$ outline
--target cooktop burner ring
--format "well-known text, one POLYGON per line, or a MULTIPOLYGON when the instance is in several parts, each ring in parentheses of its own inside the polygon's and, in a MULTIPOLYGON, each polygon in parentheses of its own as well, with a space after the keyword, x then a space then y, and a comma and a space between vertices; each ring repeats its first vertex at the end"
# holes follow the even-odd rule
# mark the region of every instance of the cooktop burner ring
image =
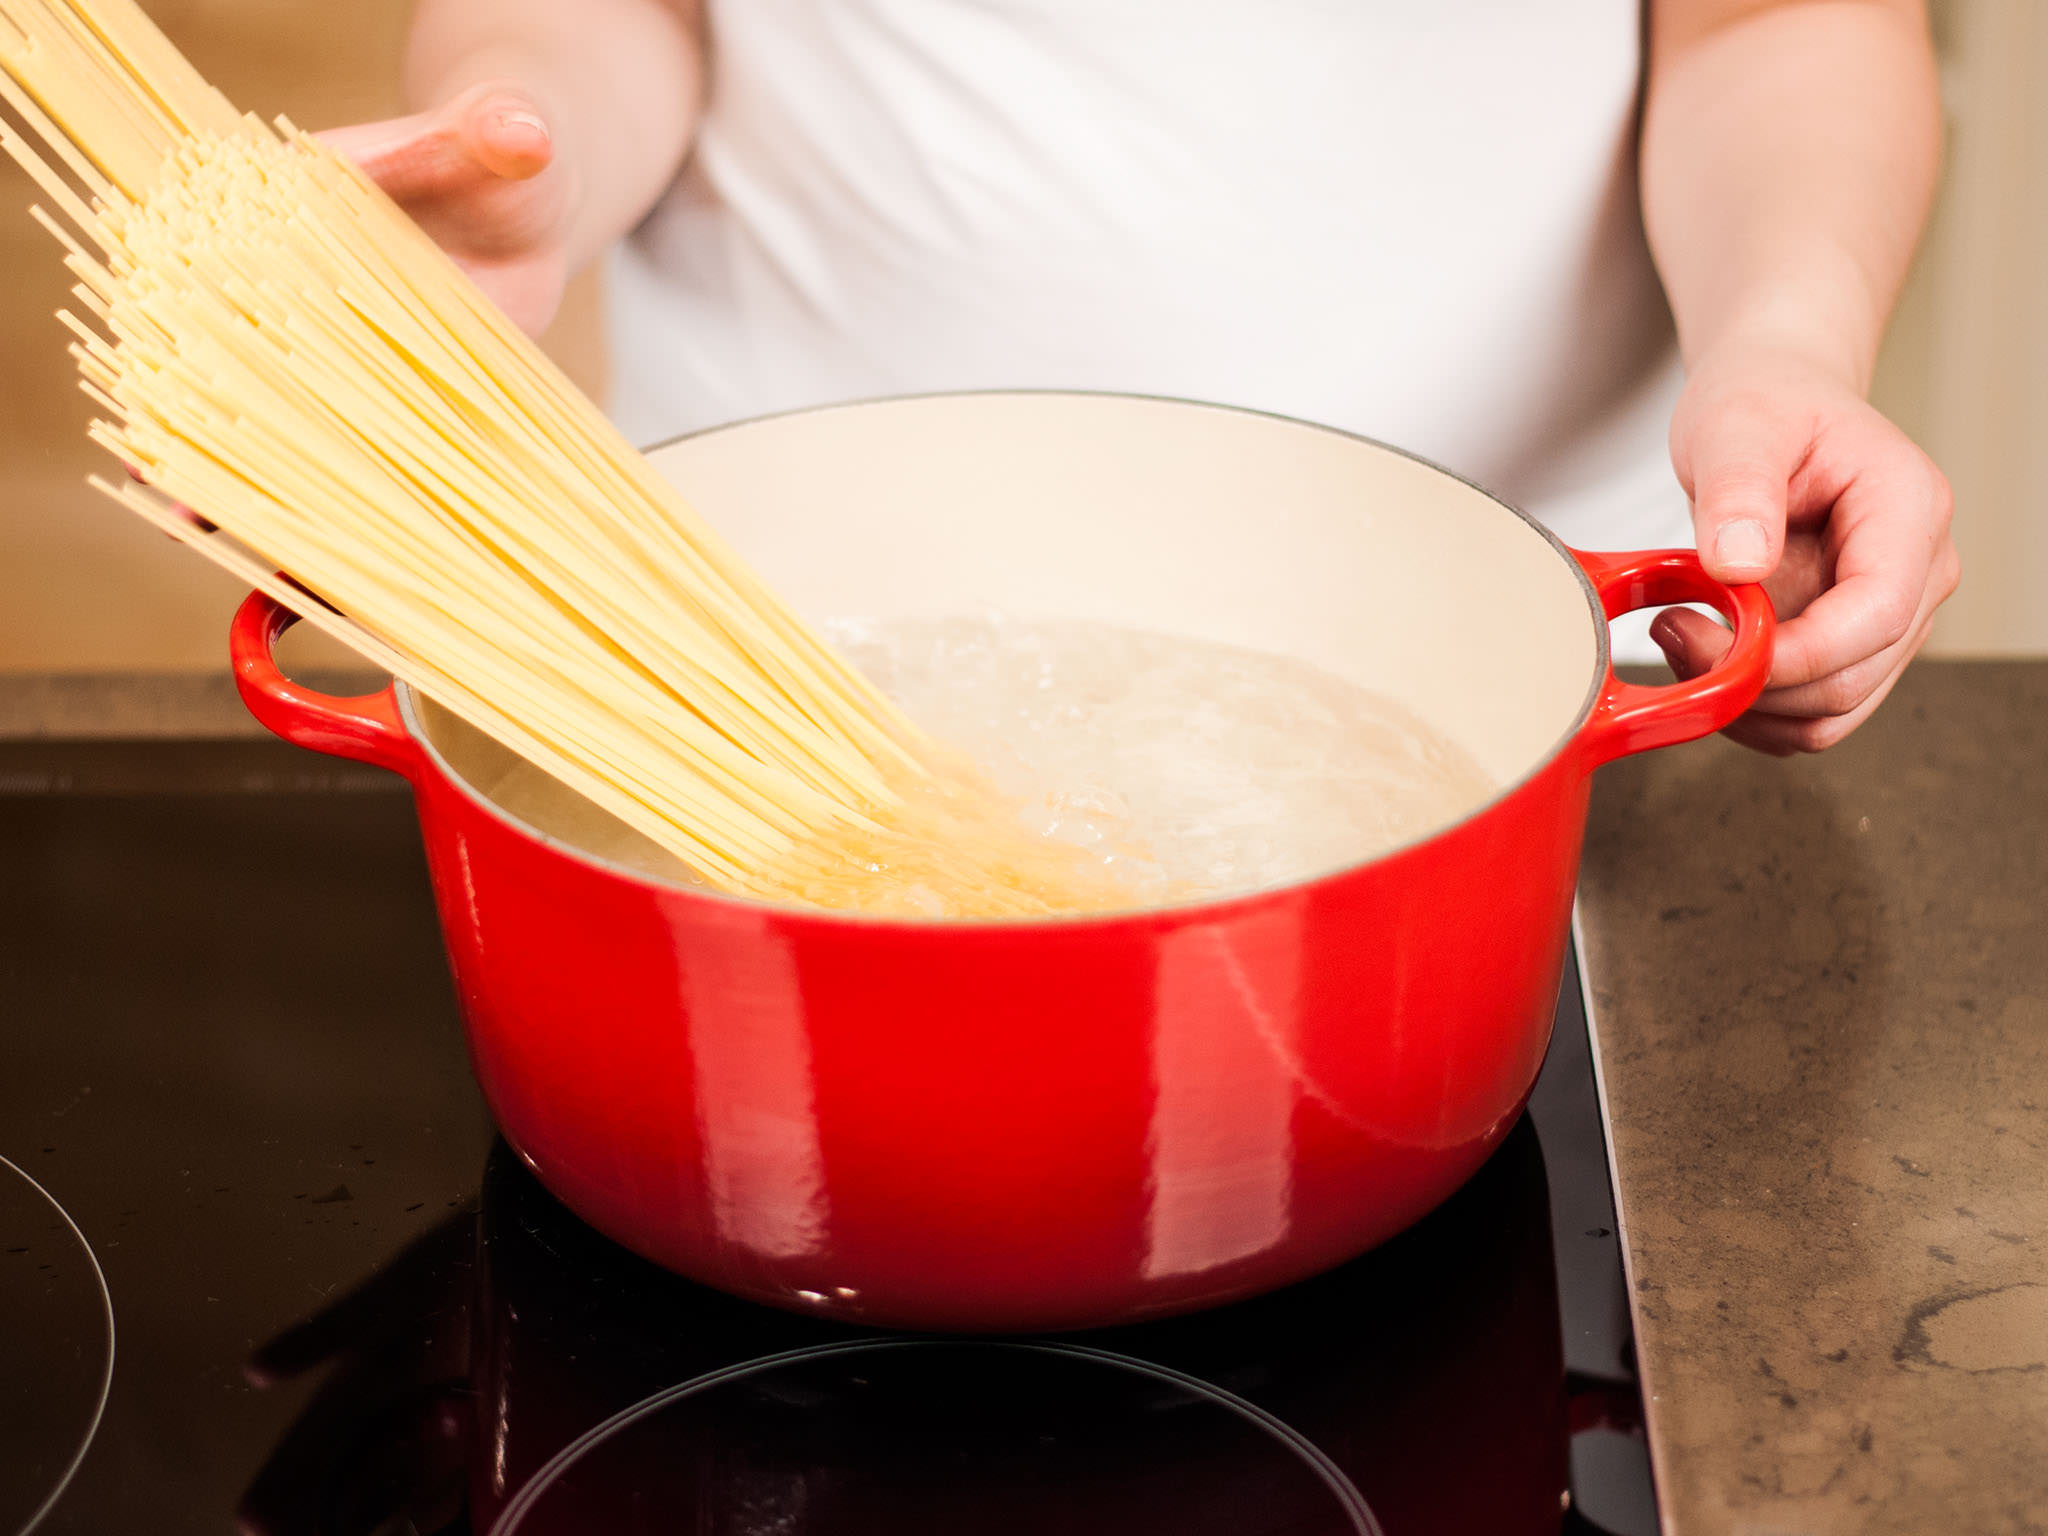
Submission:
POLYGON ((1093 1363, 1168 1385, 1225 1410, 1284 1446, 1320 1481, 1350 1522, 1356 1536, 1385 1536, 1359 1489, 1327 1453, 1288 1423, 1252 1402, 1210 1382, 1148 1361, 1088 1346, 1029 1340, 912 1337, 837 1342, 757 1357, 685 1380, 650 1396, 600 1422, 564 1446, 509 1499, 490 1528, 489 1536, 512 1536, 559 1479, 587 1455, 631 1427, 673 1405, 725 1385, 786 1367, 850 1356, 940 1348, 997 1350, 1093 1363))
POLYGON ((70 1486, 93 1443, 107 1407, 113 1378, 116 1330, 110 1289, 93 1248, 69 1212, 41 1183, 12 1160, 0 1154, 0 1180, 10 1184, 16 1181, 34 1194, 35 1200, 27 1203, 32 1210, 38 1202, 56 1217, 83 1259, 97 1293, 103 1336, 104 1357, 96 1388, 88 1388, 92 1402, 74 1449, 58 1470, 46 1492, 13 1529, 12 1536, 28 1536, 49 1513, 70 1486))

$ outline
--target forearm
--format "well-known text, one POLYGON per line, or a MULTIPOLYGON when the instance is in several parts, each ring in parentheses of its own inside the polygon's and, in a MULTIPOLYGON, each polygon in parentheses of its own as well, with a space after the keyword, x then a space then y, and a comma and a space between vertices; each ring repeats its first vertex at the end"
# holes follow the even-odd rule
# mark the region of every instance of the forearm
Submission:
POLYGON ((636 224, 675 177, 694 135, 704 95, 705 70, 698 0, 419 0, 405 62, 405 90, 415 108, 433 107, 487 81, 514 83, 531 95, 546 117, 558 164, 566 170, 574 195, 567 249, 571 267, 579 267, 636 224))
POLYGON ((1751 0, 1655 0, 1642 154, 1642 196, 1647 229, 1689 366, 1729 345, 1751 345, 1792 354, 1864 391, 1931 199, 1939 152, 1939 100, 1924 18, 1916 0, 1822 0, 1761 6, 1751 0))

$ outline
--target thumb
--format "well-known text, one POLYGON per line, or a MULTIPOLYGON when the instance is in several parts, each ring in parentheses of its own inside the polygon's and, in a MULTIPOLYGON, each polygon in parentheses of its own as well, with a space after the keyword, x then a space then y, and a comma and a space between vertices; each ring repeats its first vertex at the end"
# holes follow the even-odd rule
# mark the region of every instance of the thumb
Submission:
POLYGON ((520 87, 504 85, 483 85, 461 95, 448 105, 463 145, 476 162, 497 176, 509 180, 526 180, 536 175, 552 162, 554 151, 552 131, 538 103, 520 87))
POLYGON ((530 96, 516 85, 488 83, 471 88, 438 107, 406 116, 328 130, 316 135, 324 144, 357 163, 388 195, 403 203, 458 193, 483 181, 528 179, 547 167, 553 157, 552 137, 544 115, 530 96))
POLYGON ((445 131, 438 122, 438 112, 425 112, 324 130, 311 136, 360 167, 393 197, 413 197, 433 189, 430 178, 447 170, 426 152, 430 140, 445 131))
POLYGON ((1684 412, 1674 427, 1673 460, 1680 479, 1691 496, 1695 537, 1703 565, 1714 578, 1737 584, 1758 582, 1775 570, 1784 552, 1789 483, 1804 453, 1807 441, 1797 424, 1760 405, 1723 402, 1684 412))

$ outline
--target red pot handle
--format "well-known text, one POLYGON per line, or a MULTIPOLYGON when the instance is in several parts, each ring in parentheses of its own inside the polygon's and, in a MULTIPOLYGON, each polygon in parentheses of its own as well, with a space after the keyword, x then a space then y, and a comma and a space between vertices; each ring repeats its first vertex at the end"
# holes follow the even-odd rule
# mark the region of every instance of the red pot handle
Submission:
POLYGON ((240 697, 257 720, 281 738, 305 748, 386 768, 411 778, 422 761, 420 750, 404 726, 392 685, 371 694, 343 699, 307 689, 285 677, 273 657, 276 640, 300 617, 266 594, 254 591, 240 606, 230 630, 230 655, 240 697))
POLYGON ((1610 666, 1602 693, 1579 740, 1592 766, 1629 754, 1707 736, 1734 722, 1760 695, 1769 671, 1776 620, 1768 595, 1757 585, 1730 586, 1707 575, 1694 551, 1676 549, 1622 554, 1573 552, 1595 586, 1609 620, 1640 608, 1687 602, 1707 602, 1733 624, 1731 648, 1715 666, 1696 678, 1659 687, 1620 681, 1610 666))

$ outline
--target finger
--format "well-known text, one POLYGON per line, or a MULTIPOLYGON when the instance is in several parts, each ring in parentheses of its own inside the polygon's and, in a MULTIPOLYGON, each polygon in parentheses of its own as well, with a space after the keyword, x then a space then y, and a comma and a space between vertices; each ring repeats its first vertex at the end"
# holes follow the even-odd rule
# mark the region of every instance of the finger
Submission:
POLYGON ((543 115, 528 95, 510 87, 487 85, 473 89, 430 111, 383 121, 328 130, 315 137, 358 164, 389 196, 402 203, 438 197, 494 180, 526 180, 547 167, 553 156, 552 139, 543 115))
MULTIPOLYGON (((1834 579, 1834 558, 1819 539, 1810 533, 1796 529, 1787 535, 1778 565, 1763 585, 1781 622, 1803 611, 1834 579)), ((1680 678, 1695 677, 1719 661, 1731 642, 1727 628, 1687 608, 1666 608, 1653 622, 1649 633, 1665 652, 1666 658, 1680 678)))
POLYGON ((1758 712, 1782 716, 1820 718, 1842 715, 1853 711, 1902 667, 1925 643, 1936 610, 1954 590, 1961 570, 1953 545, 1946 545, 1937 558, 1909 636, 1883 651, 1811 683, 1767 688, 1754 707, 1758 712))
POLYGON ((1745 715, 1724 729, 1721 734, 1730 740, 1746 748, 1776 757, 1791 757, 1801 750, 1792 737, 1791 732, 1779 729, 1785 722, 1760 721, 1757 717, 1745 715))
POLYGON ((1925 595, 1936 580, 1936 564, 1949 544, 1945 485, 1931 466, 1909 465, 1874 471, 1848 485, 1837 498, 1831 518, 1836 546, 1835 582, 1778 630, 1771 683, 1780 688, 1817 681, 1886 650, 1911 634, 1922 616, 1925 595))
POLYGON ((1674 463, 1693 500, 1694 533, 1704 567, 1718 580, 1734 583, 1758 582, 1775 569, 1783 553, 1788 489, 1812 442, 1811 424, 1759 402, 1736 397, 1704 401, 1686 413, 1675 447, 1674 463))
MULTIPOLYGON (((1798 623, 1839 575, 1836 560, 1806 538, 1794 537, 1788 542, 1785 560, 1766 584, 1781 622, 1766 693, 1758 706, 1790 714, 1832 715, 1854 706, 1887 670, 1899 641, 1818 677, 1809 676, 1813 663, 1810 653, 1786 647, 1783 638, 1788 632, 1799 639, 1798 623)), ((1728 630, 1686 609, 1671 609, 1660 615, 1649 631, 1679 678, 1695 677, 1717 663, 1730 645, 1728 630)), ((1953 543, 1944 537, 1925 579, 1908 631, 1915 629, 1956 589, 1961 571, 1953 543)))
POLYGON ((1797 718, 1752 711, 1727 728, 1724 734, 1743 745, 1775 755, 1819 752, 1840 742, 1877 710, 1904 672, 1906 664, 1924 646, 1932 627, 1931 618, 1903 649, 1901 661, 1856 708, 1844 714, 1822 718, 1797 718))
POLYGON ((1822 719, 1841 716, 1857 709, 1901 666, 1913 645, 1912 636, 1875 655, 1815 682, 1779 689, 1766 689, 1753 706, 1759 712, 1780 717, 1822 719))
MULTIPOLYGON (((1913 636, 1852 672, 1796 689, 1766 691, 1724 734, 1743 745, 1775 755, 1817 751, 1840 740, 1871 714, 1907 664, 1924 644, 1932 622, 1932 604, 1926 620, 1913 636)), ((1652 634, 1663 648, 1675 674, 1682 679, 1698 676, 1717 662, 1733 642, 1729 632, 1694 612, 1673 609, 1653 626, 1652 634)))
POLYGON ((1783 551, 1777 567, 1762 584, 1772 603, 1773 613, 1781 623, 1799 614, 1836 580, 1835 555, 1821 532, 1801 527, 1796 512, 1789 523, 1783 551))
POLYGON ((1667 608, 1653 621, 1649 631, 1651 639, 1662 649, 1675 675, 1682 681, 1702 675, 1719 662, 1733 644, 1733 632, 1701 614, 1686 608, 1667 608))
POLYGON ((529 98, 518 92, 499 90, 485 93, 464 105, 458 116, 462 141, 476 161, 497 176, 507 180, 527 180, 546 168, 553 159, 553 138, 543 115, 529 98))
MULTIPOLYGON (((1856 708, 1900 663, 1904 640, 1841 671, 1810 683, 1784 687, 1767 687, 1752 707, 1755 712, 1791 717, 1823 718, 1844 714, 1856 708)), ((1732 644, 1731 632, 1689 610, 1672 610, 1652 625, 1651 635, 1662 647, 1675 675, 1682 680, 1700 676, 1718 662, 1732 644)))
POLYGON ((312 137, 355 163, 394 199, 403 200, 432 195, 444 189, 459 174, 474 174, 447 150, 453 147, 451 126, 436 111, 320 131, 312 137))

